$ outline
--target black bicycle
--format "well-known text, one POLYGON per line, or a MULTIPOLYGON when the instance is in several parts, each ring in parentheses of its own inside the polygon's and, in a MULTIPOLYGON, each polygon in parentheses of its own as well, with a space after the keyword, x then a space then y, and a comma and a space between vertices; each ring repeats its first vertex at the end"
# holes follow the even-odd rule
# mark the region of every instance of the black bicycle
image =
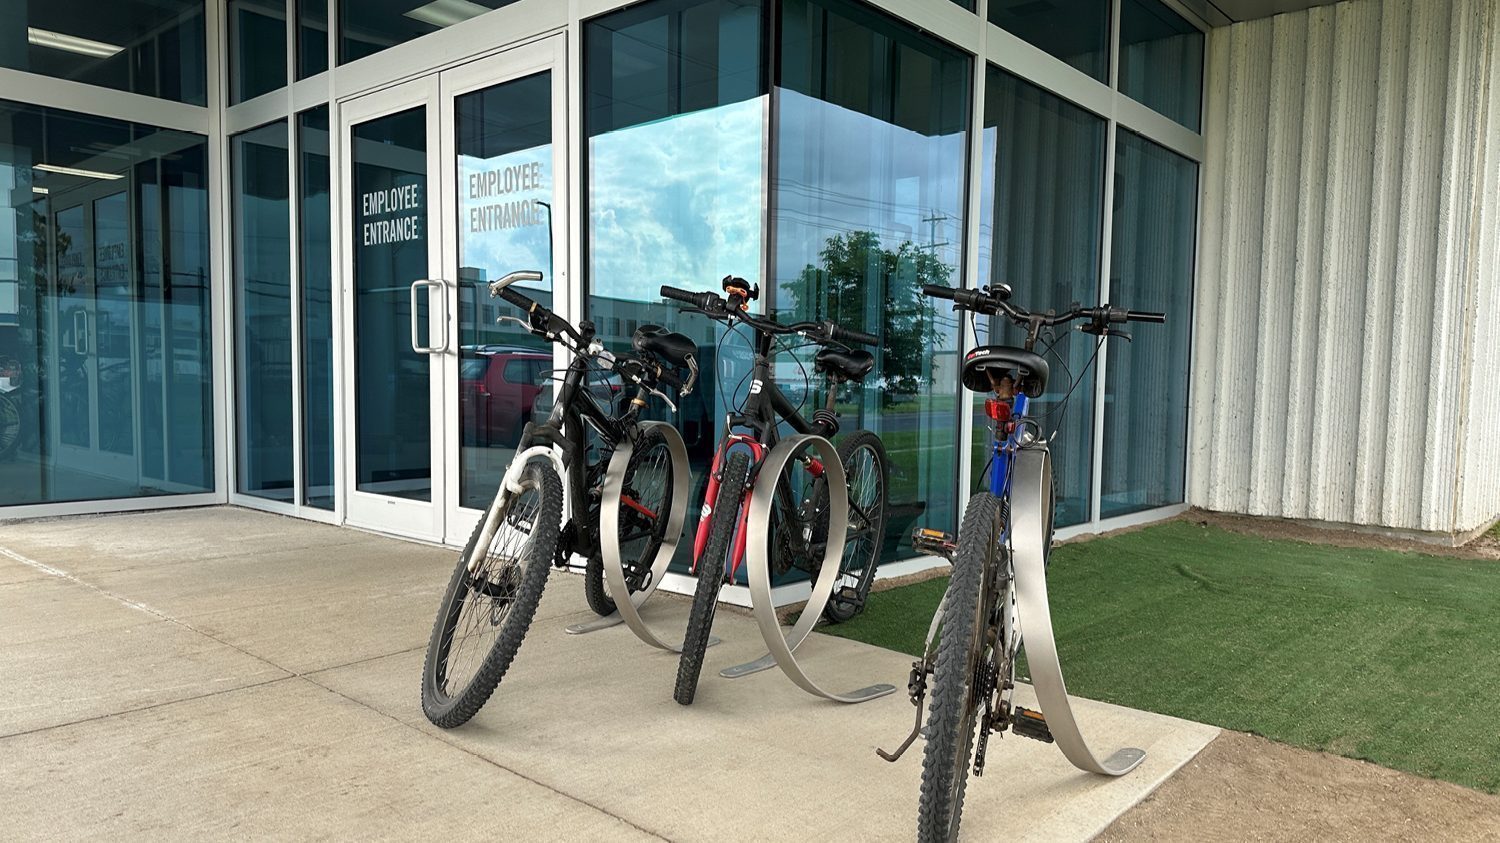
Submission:
MULTIPOLYGON (((694 545, 694 571, 699 579, 681 654, 674 698, 684 706, 693 702, 721 585, 735 575, 744 558, 751 487, 760 462, 777 442, 780 421, 796 431, 831 438, 840 430, 836 399, 841 385, 861 382, 876 363, 869 351, 849 349, 848 343, 877 345, 878 337, 829 322, 782 323, 750 312, 747 305, 759 297, 759 288, 732 276, 722 281, 726 297, 712 291, 695 293, 667 286, 660 288, 663 297, 690 305, 684 312, 699 313, 734 328, 742 324, 753 331, 754 353, 744 405, 729 414, 712 465, 694 545), (827 400, 809 422, 774 382, 772 364, 780 339, 791 336, 822 347, 814 357, 814 369, 826 376, 827 400)), ((878 564, 885 527, 889 466, 882 441, 873 433, 862 429, 843 438, 837 451, 849 484, 849 524, 838 584, 823 613, 834 622, 851 618, 863 608, 878 564)), ((828 489, 821 462, 804 448, 777 481, 770 531, 772 570, 781 575, 795 567, 813 573, 828 544, 828 489)))
POLYGON ((539 272, 513 272, 490 285, 490 292, 526 312, 525 320, 503 315, 500 319, 520 322, 530 333, 567 347, 573 357, 561 377, 557 400, 546 422, 527 424, 494 499, 467 542, 442 599, 428 647, 423 671, 422 698, 425 715, 436 725, 451 729, 469 720, 490 697, 513 660, 533 619, 550 567, 565 567, 574 553, 587 558, 585 585, 591 606, 598 612, 604 595, 599 527, 606 468, 615 449, 628 442, 632 449, 618 495, 620 559, 630 594, 651 587, 652 563, 664 539, 673 505, 673 456, 663 433, 640 418, 652 396, 672 405, 662 386, 686 396, 697 380, 696 347, 690 337, 645 325, 633 334, 634 352, 609 352, 590 321, 575 326, 509 285, 542 279, 539 272), (617 377, 636 393, 619 407, 605 404, 590 386, 590 378, 602 372, 617 377), (571 518, 563 525, 565 476, 571 518))

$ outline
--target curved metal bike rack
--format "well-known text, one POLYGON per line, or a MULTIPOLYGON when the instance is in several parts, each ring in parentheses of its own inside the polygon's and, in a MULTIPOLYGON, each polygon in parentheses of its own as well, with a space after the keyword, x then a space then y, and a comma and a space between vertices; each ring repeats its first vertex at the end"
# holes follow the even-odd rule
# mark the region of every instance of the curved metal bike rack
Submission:
POLYGON ((672 462, 672 502, 663 539, 652 562, 651 580, 645 589, 631 594, 626 583, 619 541, 620 503, 626 473, 635 444, 624 440, 616 446, 604 475, 600 513, 600 545, 605 581, 618 610, 612 615, 568 627, 567 632, 576 634, 614 626, 623 622, 644 642, 659 649, 680 652, 680 647, 663 642, 641 618, 638 609, 657 589, 678 547, 683 530, 688 502, 690 478, 688 457, 684 440, 675 427, 665 422, 650 421, 641 423, 641 431, 659 430, 665 439, 672 462))
POLYGON ((782 441, 766 455, 759 469, 746 522, 746 563, 752 610, 769 651, 767 657, 723 670, 720 675, 729 678, 741 677, 777 665, 796 685, 813 695, 844 703, 859 703, 893 693, 896 686, 880 683, 841 694, 828 692, 807 677, 792 652, 810 635, 837 583, 847 535, 848 519, 848 493, 846 476, 835 446, 826 438, 810 434, 797 434, 782 441), (794 454, 808 443, 817 450, 822 461, 829 490, 829 539, 811 594, 790 634, 783 636, 771 595, 769 549, 770 525, 776 482, 794 454))
POLYGON ((1032 681, 1040 707, 1056 744, 1073 765, 1085 771, 1112 776, 1124 775, 1137 767, 1145 758, 1145 752, 1137 748, 1121 748, 1101 762, 1087 745, 1072 711, 1059 662, 1051 620, 1045 572, 1048 544, 1045 506, 1051 504, 1052 486, 1050 455, 1045 448, 1021 448, 1011 462, 1010 526, 1019 621, 1032 681))

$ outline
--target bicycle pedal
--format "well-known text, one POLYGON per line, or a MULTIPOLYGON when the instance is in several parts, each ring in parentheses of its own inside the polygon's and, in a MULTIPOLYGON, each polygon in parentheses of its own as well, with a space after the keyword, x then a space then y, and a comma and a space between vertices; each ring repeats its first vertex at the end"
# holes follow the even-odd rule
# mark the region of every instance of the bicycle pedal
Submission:
POLYGON ((944 531, 920 527, 914 529, 912 536, 912 544, 915 551, 941 557, 951 561, 952 556, 956 549, 956 537, 952 534, 944 531))
POLYGON ((1015 734, 1052 744, 1054 740, 1043 713, 1016 706, 1012 723, 1012 730, 1015 734))

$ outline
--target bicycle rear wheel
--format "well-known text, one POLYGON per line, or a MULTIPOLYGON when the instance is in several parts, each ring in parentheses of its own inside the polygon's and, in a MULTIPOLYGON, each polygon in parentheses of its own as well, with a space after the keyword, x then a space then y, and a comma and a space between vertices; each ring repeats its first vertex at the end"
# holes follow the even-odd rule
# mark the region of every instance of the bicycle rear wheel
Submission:
MULTIPOLYGON (((619 543, 627 586, 632 595, 651 586, 652 566, 663 540, 672 505, 673 467, 671 452, 665 435, 655 428, 648 428, 633 448, 623 482, 619 543)), ((590 555, 585 570, 585 597, 591 609, 601 616, 613 614, 617 608, 604 583, 602 556, 597 549, 590 555)))
POLYGON ((680 657, 674 699, 682 705, 691 705, 694 699, 716 607, 718 594, 723 581, 727 558, 730 553, 738 521, 739 512, 749 473, 749 456, 740 452, 729 456, 723 469, 717 495, 711 515, 710 530, 702 556, 697 561, 697 587, 680 657))
POLYGON ((520 475, 521 492, 496 498, 471 535, 444 594, 429 643, 423 669, 422 700, 424 713, 435 725, 451 729, 469 720, 489 699, 515 657, 532 620, 553 561, 559 537, 562 503, 562 484, 551 462, 541 458, 529 461, 520 475), (486 524, 493 519, 497 526, 486 548, 478 546, 486 524))
POLYGON ((1001 500, 986 492, 971 497, 960 530, 937 648, 924 754, 917 837, 923 843, 946 843, 957 838, 975 738, 978 711, 983 702, 977 692, 978 676, 990 646, 986 633, 993 620, 993 574, 1001 531, 1001 500))
MULTIPOLYGON (((859 430, 844 438, 839 445, 839 456, 847 477, 849 493, 849 528, 838 581, 823 611, 824 618, 833 623, 846 622, 862 611, 868 598, 883 548, 885 532, 889 473, 885 449, 879 437, 871 431, 859 430)), ((820 510, 826 511, 828 495, 825 482, 819 492, 820 510)), ((826 533, 827 516, 825 511, 823 522, 826 533)))

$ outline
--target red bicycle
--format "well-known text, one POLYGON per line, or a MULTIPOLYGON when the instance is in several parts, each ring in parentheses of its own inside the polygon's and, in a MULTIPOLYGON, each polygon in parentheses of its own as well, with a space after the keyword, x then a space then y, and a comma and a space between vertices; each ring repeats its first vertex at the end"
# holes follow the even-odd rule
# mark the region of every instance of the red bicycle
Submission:
MULTIPOLYGON (((878 345, 878 337, 829 322, 782 323, 749 312, 748 303, 759 298, 759 288, 732 276, 723 280, 724 297, 712 291, 695 293, 664 286, 662 296, 689 305, 683 312, 696 312, 731 326, 742 324, 753 330, 754 356, 743 406, 728 414, 721 442, 714 456, 694 543, 694 567, 698 583, 681 653, 674 697, 683 706, 693 702, 721 585, 736 575, 745 557, 746 527, 753 476, 769 449, 777 443, 779 424, 785 422, 793 431, 832 438, 840 428, 834 401, 842 384, 859 382, 874 369, 875 359, 868 351, 851 349, 848 343, 878 345), (775 384, 771 365, 780 338, 791 335, 821 346, 814 358, 814 370, 826 376, 826 400, 809 421, 775 384)), ((837 451, 849 484, 849 524, 839 581, 823 613, 833 622, 849 619, 864 607, 879 559, 885 527, 888 469, 884 445, 875 433, 862 429, 843 438, 837 451)), ((780 575, 796 567, 810 572, 823 555, 828 539, 828 489, 822 463, 806 447, 792 459, 776 486, 770 529, 772 571, 780 575)))

